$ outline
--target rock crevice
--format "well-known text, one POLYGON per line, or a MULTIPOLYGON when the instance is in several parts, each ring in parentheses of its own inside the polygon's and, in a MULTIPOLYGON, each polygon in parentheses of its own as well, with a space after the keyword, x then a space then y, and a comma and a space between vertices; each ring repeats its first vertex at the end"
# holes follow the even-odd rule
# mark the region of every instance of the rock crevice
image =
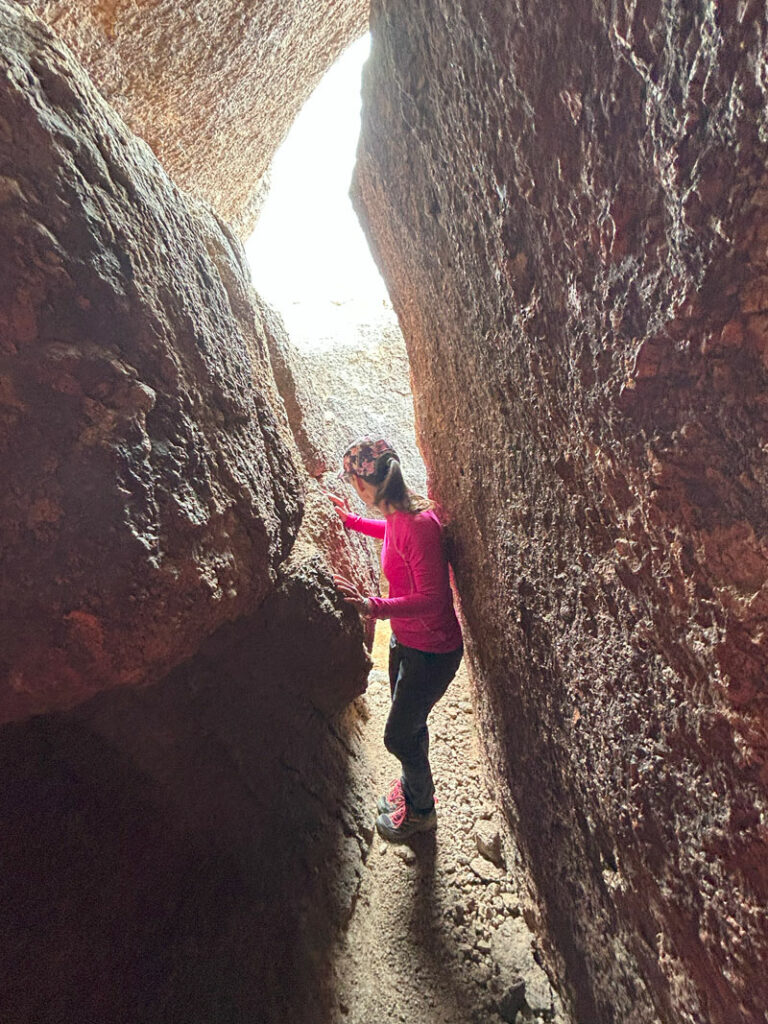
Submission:
POLYGON ((330 574, 339 570, 370 591, 376 584, 360 548, 350 545, 331 506, 304 472, 270 366, 264 327, 236 238, 205 205, 189 201, 103 99, 66 47, 20 5, 0 3, 0 237, 6 257, 0 269, 0 524, 0 847, 3 916, 1 1017, 8 1022, 106 1020, 177 1021, 315 1020, 328 1014, 331 948, 350 911, 370 834, 355 770, 360 738, 354 699, 363 691, 370 661, 359 616, 340 600, 330 574))
POLYGON ((765 263, 765 104, 758 64, 766 40, 757 8, 672 5, 559 3, 546 9, 444 0, 423 9, 395 0, 375 0, 372 53, 364 78, 363 132, 358 157, 356 199, 407 339, 421 436, 436 495, 453 516, 457 569, 488 749, 538 893, 537 902, 579 1021, 759 1021, 768 997, 760 970, 768 945, 764 833, 766 763, 764 622, 766 617, 765 372, 761 290, 765 263))

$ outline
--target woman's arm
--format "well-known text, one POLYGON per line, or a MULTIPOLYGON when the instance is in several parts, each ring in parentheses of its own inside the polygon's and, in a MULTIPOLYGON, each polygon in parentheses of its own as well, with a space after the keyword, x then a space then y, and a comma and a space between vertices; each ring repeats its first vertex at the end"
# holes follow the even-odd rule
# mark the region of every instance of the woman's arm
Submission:
POLYGON ((336 512, 345 527, 378 539, 384 539, 386 527, 385 520, 364 519, 363 517, 352 515, 347 500, 339 497, 333 493, 326 491, 325 493, 334 506, 336 512))
POLYGON ((402 539, 400 553, 409 567, 413 588, 412 593, 400 597, 390 598, 369 597, 372 617, 384 619, 393 617, 400 618, 418 617, 441 608, 446 598, 446 578, 440 525, 433 519, 418 519, 414 517, 406 534, 402 539))
POLYGON ((346 518, 344 522, 345 527, 362 533, 368 536, 379 539, 384 539, 386 528, 386 524, 385 520, 368 519, 350 514, 346 518))

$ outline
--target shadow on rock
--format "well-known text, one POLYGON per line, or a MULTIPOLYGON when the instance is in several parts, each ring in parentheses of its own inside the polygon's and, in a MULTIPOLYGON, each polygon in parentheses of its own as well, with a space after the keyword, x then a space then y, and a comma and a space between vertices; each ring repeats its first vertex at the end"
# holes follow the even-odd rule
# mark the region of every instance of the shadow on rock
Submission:
POLYGON ((0 1017, 9 1024, 124 1020, 187 1024, 322 1020, 330 997, 327 987, 329 947, 351 908, 370 834, 350 764, 358 755, 359 724, 355 706, 343 706, 362 687, 368 667, 362 643, 351 644, 345 615, 311 614, 316 590, 303 601, 289 586, 278 591, 258 615, 221 629, 196 658, 153 688, 104 693, 72 712, 37 718, 3 728, 0 791, 3 923, 0 950, 9 983, 0 992, 0 1017))

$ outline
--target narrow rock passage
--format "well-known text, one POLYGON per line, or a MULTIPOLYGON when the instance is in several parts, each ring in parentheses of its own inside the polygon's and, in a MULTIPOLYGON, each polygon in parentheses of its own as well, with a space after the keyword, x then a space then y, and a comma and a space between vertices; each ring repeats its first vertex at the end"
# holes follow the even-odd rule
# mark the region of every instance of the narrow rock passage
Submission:
MULTIPOLYGON (((410 1024, 491 1024, 542 1019, 564 1024, 568 1019, 534 955, 534 938, 522 918, 513 873, 505 867, 514 863, 513 849, 488 791, 472 710, 467 672, 463 667, 430 717, 431 759, 438 797, 438 832, 414 836, 408 845, 393 846, 375 836, 367 859, 358 900, 336 963, 336 1024, 369 1024, 391 1022, 410 1024)), ((378 622, 368 691, 361 701, 368 711, 363 740, 369 778, 372 815, 376 797, 397 773, 397 763, 384 749, 382 737, 390 700, 387 664, 390 631, 387 622, 378 622)))

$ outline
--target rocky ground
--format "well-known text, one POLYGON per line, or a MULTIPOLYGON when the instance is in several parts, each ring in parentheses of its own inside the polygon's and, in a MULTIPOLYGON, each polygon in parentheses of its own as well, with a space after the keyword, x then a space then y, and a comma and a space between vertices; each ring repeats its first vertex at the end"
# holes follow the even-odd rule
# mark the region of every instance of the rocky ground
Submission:
MULTIPOLYGON (((490 1024, 544 1020, 564 1024, 568 1019, 538 959, 535 939, 522 917, 514 873, 506 868, 516 857, 488 788, 472 710, 470 683, 464 665, 430 718, 431 758, 438 794, 438 831, 414 837, 408 845, 393 846, 376 836, 369 850, 359 896, 337 963, 337 1012, 333 1024, 370 1024, 374 1022, 404 1022, 408 1024, 490 1024)), ((367 695, 360 699, 366 720, 364 742, 368 764, 371 806, 397 772, 397 765, 381 741, 389 703, 389 687, 386 665, 389 636, 388 623, 379 622, 367 695)))

